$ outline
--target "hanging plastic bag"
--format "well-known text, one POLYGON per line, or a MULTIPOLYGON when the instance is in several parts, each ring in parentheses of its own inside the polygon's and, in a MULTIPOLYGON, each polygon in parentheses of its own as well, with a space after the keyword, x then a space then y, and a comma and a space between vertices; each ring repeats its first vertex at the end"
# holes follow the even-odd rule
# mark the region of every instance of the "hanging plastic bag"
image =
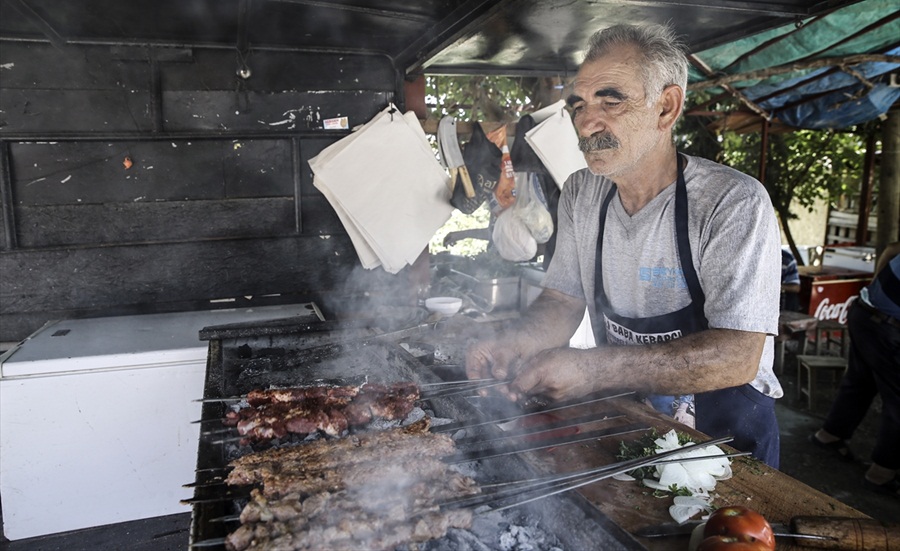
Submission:
POLYGON ((537 243, 541 244, 547 242, 553 234, 554 226, 552 217, 546 206, 546 202, 541 200, 543 195, 538 178, 534 173, 516 172, 515 176, 517 195, 516 202, 513 209, 517 217, 521 219, 537 243))
POLYGON ((492 142, 500 149, 502 154, 501 159, 499 177, 497 185, 494 191, 493 196, 489 197, 489 205, 492 212, 496 214, 512 206, 516 200, 514 168, 512 164, 510 152, 508 145, 507 138, 506 126, 502 125, 495 130, 487 134, 488 139, 492 142))
POLYGON ((497 215, 492 234, 492 241, 498 253, 506 260, 514 262, 520 262, 532 259, 537 254, 537 242, 524 222, 517 214, 513 208, 502 211, 497 215))

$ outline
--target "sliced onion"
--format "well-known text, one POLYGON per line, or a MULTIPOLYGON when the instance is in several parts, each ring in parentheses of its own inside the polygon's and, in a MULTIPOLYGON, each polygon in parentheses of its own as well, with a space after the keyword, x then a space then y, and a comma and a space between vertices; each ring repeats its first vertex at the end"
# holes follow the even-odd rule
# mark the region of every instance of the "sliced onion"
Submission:
POLYGON ((681 524, 687 521, 692 517, 699 513, 708 511, 711 508, 708 500, 695 496, 676 496, 673 500, 673 505, 669 507, 669 511, 670 515, 677 523, 681 524))

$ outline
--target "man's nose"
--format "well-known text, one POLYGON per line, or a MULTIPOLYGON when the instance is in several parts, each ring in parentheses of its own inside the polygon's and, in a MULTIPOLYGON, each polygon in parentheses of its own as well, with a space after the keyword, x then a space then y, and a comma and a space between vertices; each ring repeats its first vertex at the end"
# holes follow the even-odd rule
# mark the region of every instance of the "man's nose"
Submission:
POLYGON ((606 122, 601 109, 590 106, 584 106, 581 112, 575 121, 576 130, 581 137, 589 137, 606 129, 606 122))

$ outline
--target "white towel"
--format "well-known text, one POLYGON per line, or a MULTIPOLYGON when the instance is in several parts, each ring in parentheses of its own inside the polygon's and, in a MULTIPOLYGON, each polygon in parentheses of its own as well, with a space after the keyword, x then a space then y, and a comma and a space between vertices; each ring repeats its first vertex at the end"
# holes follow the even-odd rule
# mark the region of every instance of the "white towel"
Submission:
POLYGON ((550 173, 557 185, 561 190, 569 175, 579 170, 587 167, 583 154, 578 147, 578 136, 569 114, 564 108, 565 102, 561 100, 555 104, 540 110, 532 115, 536 122, 541 119, 537 125, 526 133, 525 138, 550 173))
POLYGON ((414 113, 400 114, 392 104, 354 133, 328 147, 308 162, 315 175, 314 184, 326 197, 335 209, 350 237, 364 267, 370 269, 380 265, 390 273, 396 273, 416 260, 435 233, 449 218, 453 209, 449 202, 448 175, 440 166, 414 113))

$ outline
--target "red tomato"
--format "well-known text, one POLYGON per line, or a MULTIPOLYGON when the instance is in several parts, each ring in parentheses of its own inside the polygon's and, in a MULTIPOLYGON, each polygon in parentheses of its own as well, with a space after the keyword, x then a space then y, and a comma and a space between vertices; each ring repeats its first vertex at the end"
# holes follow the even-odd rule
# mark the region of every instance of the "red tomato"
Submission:
POLYGON ((769 551, 774 548, 767 547, 762 541, 752 539, 747 536, 733 536, 715 535, 706 538, 701 542, 696 551, 769 551))
POLYGON ((717 536, 728 536, 743 537, 751 542, 758 542, 763 546, 759 549, 766 549, 770 551, 775 549, 775 539, 773 531, 770 525, 762 515, 751 509, 741 506, 728 506, 717 509, 708 519, 704 532, 704 537, 717 536))

